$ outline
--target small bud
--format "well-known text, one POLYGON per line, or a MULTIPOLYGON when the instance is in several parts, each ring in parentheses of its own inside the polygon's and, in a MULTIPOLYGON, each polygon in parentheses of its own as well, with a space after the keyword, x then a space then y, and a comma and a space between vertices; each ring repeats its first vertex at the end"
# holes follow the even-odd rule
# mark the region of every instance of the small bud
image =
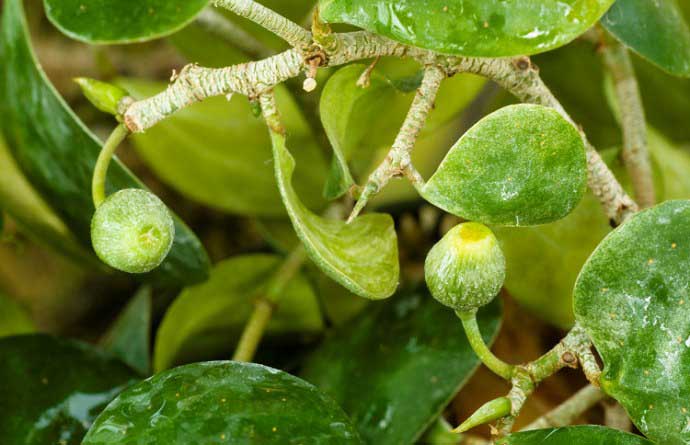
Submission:
POLYGON ((303 87, 304 91, 308 92, 312 92, 316 89, 318 85, 316 79, 315 79, 311 77, 307 77, 303 83, 303 87))
POLYGON ((461 312, 471 312, 491 302, 499 292, 505 279, 505 258, 496 238, 489 228, 479 223, 469 222, 455 226, 430 250, 425 262, 425 277, 428 287, 434 298, 443 304, 461 312))
POLYGON ((473 428, 502 418, 511 414, 512 403, 507 397, 501 397, 486 403, 482 406, 464 422, 452 431, 456 433, 463 433, 473 428))
POLYGON ((147 191, 139 189, 125 189, 112 194, 97 208, 91 223, 91 237, 95 252, 102 261, 114 268, 129 273, 146 273, 160 265, 170 251, 175 235, 174 222, 168 209, 158 197, 147 191))
POLYGON ((118 113, 118 103, 129 94, 121 88, 114 85, 93 79, 80 77, 73 80, 80 86, 85 97, 99 110, 117 117, 118 113))

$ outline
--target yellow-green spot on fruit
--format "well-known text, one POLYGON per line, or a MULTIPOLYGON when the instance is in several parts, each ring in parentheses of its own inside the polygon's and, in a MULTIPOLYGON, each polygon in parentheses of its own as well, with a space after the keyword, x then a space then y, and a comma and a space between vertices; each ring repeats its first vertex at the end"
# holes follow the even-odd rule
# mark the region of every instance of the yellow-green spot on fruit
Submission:
POLYGON ((147 191, 139 189, 124 189, 110 196, 99 206, 93 217, 91 227, 91 236, 94 249, 101 260, 115 269, 130 273, 146 273, 160 265, 170 251, 175 235, 174 224, 169 210, 158 197, 147 191))
POLYGON ((482 223, 468 222, 459 225, 450 230, 430 251, 425 262, 425 276, 428 288, 437 301, 460 312, 471 312, 491 302, 499 292, 505 279, 505 258, 496 238, 492 231, 482 223))

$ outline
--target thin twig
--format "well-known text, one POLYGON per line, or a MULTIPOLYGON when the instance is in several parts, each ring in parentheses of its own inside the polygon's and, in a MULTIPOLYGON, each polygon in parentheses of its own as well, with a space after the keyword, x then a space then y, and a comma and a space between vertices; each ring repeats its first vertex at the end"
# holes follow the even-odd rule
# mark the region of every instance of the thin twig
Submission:
POLYGON ((537 419, 524 428, 523 431, 545 428, 558 427, 569 425, 583 414, 606 397, 599 388, 591 385, 587 385, 560 405, 541 417, 537 419))
POLYGON ((258 3, 251 0, 214 0, 214 5, 218 7, 222 7, 240 16, 248 19, 260 25, 280 37, 291 45, 292 47, 299 48, 307 46, 311 43, 311 34, 305 29, 274 11, 258 3))
POLYGON ((611 400, 604 403, 604 424, 608 427, 628 432, 632 430, 632 422, 626 411, 619 403, 614 400, 611 400))
MULTIPOLYGON (((493 80, 522 101, 551 107, 578 128, 586 146, 590 188, 599 199, 612 225, 618 225, 638 210, 637 204, 630 198, 582 131, 567 113, 539 76, 538 70, 527 57, 498 59, 466 58, 439 55, 430 51, 408 46, 368 32, 334 34, 336 41, 333 51, 325 51, 326 58, 321 60, 321 66, 336 66, 359 60, 384 56, 411 57, 423 64, 441 66, 449 74, 465 72, 481 75, 493 80)), ((125 123, 132 132, 144 131, 181 108, 213 96, 237 93, 255 98, 277 84, 298 76, 308 67, 307 60, 313 60, 313 56, 299 49, 293 49, 264 60, 218 69, 203 68, 193 65, 187 66, 167 90, 148 99, 134 103, 126 109, 125 123)), ((324 53, 324 49, 316 48, 316 52, 324 53)))
POLYGON ((252 35, 211 7, 207 7, 196 17, 196 22, 207 31, 221 38, 228 43, 237 48, 251 58, 265 58, 271 55, 272 51, 252 35))
POLYGON ((628 49, 616 41, 611 39, 601 46, 602 59, 612 78, 619 110, 623 135, 623 159, 630 176, 635 196, 641 207, 645 208, 653 206, 656 200, 651 164, 648 150, 647 129, 644 109, 637 80, 628 49))
POLYGON ((384 161, 379 165, 369 177, 360 197, 347 222, 352 221, 363 208, 371 197, 377 193, 389 182, 391 178, 404 175, 417 187, 421 187, 424 181, 421 176, 414 168, 411 161, 411 153, 419 135, 425 124, 429 114, 433 108, 437 94, 442 82, 446 77, 445 71, 437 65, 430 65, 425 68, 423 80, 417 92, 400 131, 384 161))
POLYGON ((596 372, 590 369, 590 373, 596 375, 587 377, 596 381, 595 385, 598 386, 600 371, 596 362, 588 362, 589 358, 583 351, 591 351, 592 345, 591 341, 582 327, 576 324, 566 336, 551 350, 536 360, 525 365, 516 367, 512 381, 512 387, 508 396, 511 400, 512 408, 511 415, 501 420, 498 425, 497 433, 502 436, 509 433, 527 398, 543 380, 566 367, 574 368, 581 364, 583 370, 589 367, 596 366, 596 372))

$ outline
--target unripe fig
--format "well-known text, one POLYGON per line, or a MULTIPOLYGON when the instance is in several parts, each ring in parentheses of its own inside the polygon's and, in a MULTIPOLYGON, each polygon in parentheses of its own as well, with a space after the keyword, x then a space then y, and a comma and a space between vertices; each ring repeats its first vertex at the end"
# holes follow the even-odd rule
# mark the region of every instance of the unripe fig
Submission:
POLYGON ((147 191, 139 189, 125 189, 112 194, 98 207, 92 219, 91 228, 91 236, 94 249, 100 259, 115 269, 130 273, 146 273, 160 265, 170 251, 175 235, 174 222, 168 209, 158 197, 147 191))
POLYGON ((479 223, 469 222, 458 225, 449 231, 430 251, 425 262, 425 277, 428 287, 434 298, 443 304, 461 312, 471 312, 491 302, 499 292, 505 279, 505 258, 494 234, 488 227, 479 223))

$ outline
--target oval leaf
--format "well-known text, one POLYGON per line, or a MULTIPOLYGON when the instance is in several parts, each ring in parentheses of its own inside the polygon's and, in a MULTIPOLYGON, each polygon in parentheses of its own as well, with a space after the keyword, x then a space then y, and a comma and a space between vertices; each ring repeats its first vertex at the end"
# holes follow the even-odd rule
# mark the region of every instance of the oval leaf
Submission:
MULTIPOLYGON (((101 144, 85 127, 57 93, 37 64, 28 40, 28 33, 21 0, 4 1, 4 11, 0 37, 0 107, 2 118, 0 124, 8 139, 8 144, 21 168, 31 183, 62 218, 85 246, 90 246, 90 222, 94 210, 91 195, 91 177, 101 144)), ((176 238, 171 251, 164 263, 152 274, 152 278, 176 284, 200 281, 206 277, 209 264, 206 254, 197 237, 176 217, 176 238)), ((109 192, 127 188, 144 186, 118 161, 110 165, 107 188, 109 192)))
MULTIPOLYGON (((237 97, 229 102, 223 97, 216 97, 182 110, 144 133, 131 135, 138 152, 159 177, 186 196, 211 207, 228 212, 256 216, 284 216, 285 212, 276 184, 271 163, 271 146, 263 121, 252 115, 249 102, 244 97, 237 97)), ((320 149, 314 141, 312 132, 292 97, 284 88, 277 88, 277 97, 291 135, 300 141, 300 150, 296 154, 298 162, 295 186, 309 207, 322 207, 324 203, 319 189, 325 180, 327 167, 320 149)), ((134 96, 142 98, 154 95, 166 88, 164 84, 131 79, 117 81, 134 96)))
MULTIPOLYGON (((274 273, 279 269, 282 259, 275 255, 256 254, 236 257, 219 263, 212 269, 209 280, 201 284, 184 289, 168 310, 158 331, 155 348, 155 369, 160 371, 176 364, 211 358, 230 354, 254 308, 254 302, 274 273)), ((302 275, 296 275, 288 284, 281 296, 281 300, 267 327, 267 332, 287 335, 304 332, 318 332, 323 328, 320 307, 312 288, 302 275)))
MULTIPOLYGON (((367 309, 355 319, 337 329, 306 361, 302 376, 333 397, 348 413, 367 443, 379 445, 412 444, 438 416, 479 365, 479 361, 468 343, 460 322, 453 312, 437 303, 427 291, 420 291, 397 296, 389 301, 371 303, 367 309)), ((492 342, 499 329, 501 309, 498 301, 479 311, 479 323, 486 342, 492 342)))
POLYGON ((311 259, 330 277, 358 295, 371 299, 387 298, 393 294, 398 285, 399 269, 397 239, 392 218, 385 214, 371 214, 358 218, 349 225, 343 221, 325 219, 311 212, 300 200, 291 182, 296 162, 285 146, 285 135, 272 134, 275 173, 285 207, 296 231, 311 259))
POLYGON ((70 37, 87 43, 110 44, 141 42, 167 35, 183 27, 188 23, 208 4, 208 0, 100 0, 86 2, 82 0, 44 0, 46 14, 52 23, 61 31, 70 37))
POLYGON ((0 412, 12 414, 0 416, 0 435, 6 444, 45 445, 79 445, 82 438, 98 413, 121 391, 136 379, 136 374, 119 361, 104 355, 84 344, 43 335, 28 335, 0 339, 0 412))
POLYGON ((431 203, 451 213, 469 220, 485 223, 517 226, 542 224, 560 219, 570 213, 585 193, 587 175, 584 145, 578 131, 554 110, 541 106, 520 104, 506 107, 487 116, 469 130, 451 149, 435 173, 423 188, 423 196, 431 203))
POLYGON ((598 426, 586 425, 584 426, 576 426, 553 429, 545 429, 516 433, 498 441, 497 445, 571 445, 575 444, 580 445, 652 445, 652 443, 639 436, 609 428, 598 426))
POLYGON ((553 1, 533 0, 361 0, 319 0, 321 15, 326 21, 352 24, 408 44, 444 53, 480 57, 498 57, 537 54, 566 44, 580 35, 599 20, 615 0, 571 0, 553 1))
POLYGON ((281 371, 255 364, 232 362, 208 362, 184 366, 161 373, 128 389, 115 399, 98 418, 81 445, 158 444, 177 445, 223 443, 258 443, 361 444, 356 432, 340 408, 308 383, 281 371))
POLYGON ((601 383, 602 389, 620 402, 626 409, 637 427, 653 441, 667 445, 680 445, 690 443, 690 414, 687 407, 690 390, 690 265, 690 201, 670 201, 638 214, 606 237, 586 263, 576 283, 574 295, 574 308, 577 321, 587 330, 604 362, 605 368, 601 383))
POLYGON ((605 28, 624 44, 642 56, 662 69, 677 76, 690 77, 690 29, 676 0, 617 0, 601 21, 605 28))

